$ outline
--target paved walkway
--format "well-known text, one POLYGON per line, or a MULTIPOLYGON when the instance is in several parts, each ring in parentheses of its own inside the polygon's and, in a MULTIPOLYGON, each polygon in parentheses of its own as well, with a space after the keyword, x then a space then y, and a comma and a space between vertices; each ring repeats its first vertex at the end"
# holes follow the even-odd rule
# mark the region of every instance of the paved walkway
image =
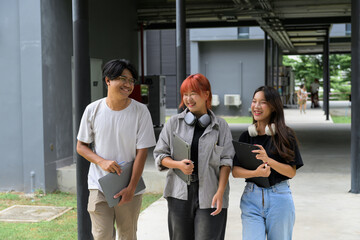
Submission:
MULTIPOLYGON (((351 181, 350 169, 351 165, 350 154, 350 124, 334 124, 330 121, 326 121, 322 111, 310 109, 302 116, 296 108, 285 111, 286 123, 295 130, 300 142, 300 149, 305 165, 299 171, 291 183, 296 210, 296 221, 294 229, 293 240, 340 240, 360 240, 360 194, 353 194, 349 193, 351 181)), ((138 240, 163 240, 168 239, 167 220, 167 207, 166 200, 162 198, 141 213, 138 226, 138 240)), ((245 184, 243 179, 235 179, 231 176, 229 181, 231 186, 226 235, 225 239, 230 240, 241 239, 241 221, 239 205, 240 198, 245 184)), ((155 175, 153 159, 149 156, 144 174, 145 181, 152 180, 147 176, 152 175, 154 181, 161 184, 165 179, 165 175, 155 175)), ((230 126, 235 140, 247 128, 247 124, 235 124, 230 126)))
POLYGON ((285 121, 289 124, 306 123, 310 124, 317 123, 321 123, 325 124, 329 123, 333 123, 333 122, 330 115, 328 120, 326 120, 326 115, 325 115, 323 110, 321 109, 308 109, 307 108, 306 113, 300 113, 300 109, 285 109, 284 111, 285 117, 285 121))

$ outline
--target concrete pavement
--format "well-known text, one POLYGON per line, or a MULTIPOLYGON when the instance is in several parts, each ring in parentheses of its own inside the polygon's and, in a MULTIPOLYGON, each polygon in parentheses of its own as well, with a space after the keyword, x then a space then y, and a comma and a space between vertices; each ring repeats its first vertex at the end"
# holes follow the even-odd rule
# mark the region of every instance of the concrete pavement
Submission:
MULTIPOLYGON (((300 149, 305 166, 299 169, 295 178, 291 180, 291 187, 296 209, 296 221, 294 229, 293 240, 317 240, 321 239, 332 240, 356 240, 360 239, 360 194, 349 193, 351 180, 350 170, 351 166, 350 151, 350 124, 334 124, 330 121, 326 121, 322 111, 308 109, 306 115, 300 115, 299 109, 286 109, 285 114, 287 124, 294 129, 300 142, 300 149)), ((167 204, 165 199, 161 198, 141 213, 138 225, 138 240, 162 240, 168 239, 167 220, 167 204)), ((230 240, 241 239, 241 221, 239 205, 242 192, 245 184, 243 179, 234 179, 231 175, 230 180, 230 205, 228 211, 228 217, 226 235, 225 239, 230 240)), ((150 152, 144 173, 145 180, 150 190, 162 189, 165 181, 165 173, 160 173, 155 170, 153 159, 150 152)), ((234 139, 238 139, 239 135, 247 128, 248 124, 232 124, 231 128, 234 139)))

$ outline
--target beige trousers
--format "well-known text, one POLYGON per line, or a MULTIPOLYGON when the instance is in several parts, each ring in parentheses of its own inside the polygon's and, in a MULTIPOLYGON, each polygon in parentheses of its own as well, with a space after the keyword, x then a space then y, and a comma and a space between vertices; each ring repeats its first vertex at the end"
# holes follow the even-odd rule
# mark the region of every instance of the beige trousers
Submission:
POLYGON ((88 212, 89 212, 92 224, 92 234, 95 240, 114 240, 116 235, 116 230, 118 234, 118 240, 136 240, 137 222, 141 207, 142 199, 142 195, 138 195, 134 197, 132 201, 121 206, 117 206, 110 208, 107 203, 105 197, 101 191, 93 189, 90 189, 89 199, 88 204, 88 212), (116 229, 115 231, 114 223, 116 223, 116 229))

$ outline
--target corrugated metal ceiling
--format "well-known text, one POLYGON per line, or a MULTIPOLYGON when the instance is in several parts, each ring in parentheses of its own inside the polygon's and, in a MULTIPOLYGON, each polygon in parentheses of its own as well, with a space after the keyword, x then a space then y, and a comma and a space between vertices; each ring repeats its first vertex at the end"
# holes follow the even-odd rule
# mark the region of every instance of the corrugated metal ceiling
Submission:
MULTIPOLYGON (((259 26, 273 38, 285 53, 292 54, 309 54, 322 52, 327 30, 331 28, 332 24, 345 23, 351 23, 351 0, 244 0, 186 0, 186 22, 188 28, 201 27, 247 26, 259 26)), ((175 28, 176 11, 175 0, 138 0, 138 22, 144 24, 147 29, 175 28)), ((332 39, 330 43, 330 52, 350 52, 350 36, 334 40, 332 39)))

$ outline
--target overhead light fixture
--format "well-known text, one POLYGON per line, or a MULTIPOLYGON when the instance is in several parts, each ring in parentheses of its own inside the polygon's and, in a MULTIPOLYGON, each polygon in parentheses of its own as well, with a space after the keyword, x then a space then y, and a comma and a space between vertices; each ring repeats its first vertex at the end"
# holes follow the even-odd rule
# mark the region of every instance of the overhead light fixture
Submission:
POLYGON ((315 46, 318 44, 316 43, 293 43, 294 46, 315 46))
POLYGON ((291 41, 317 41, 322 40, 324 39, 320 39, 316 37, 308 37, 304 38, 298 37, 290 37, 291 41))
POLYGON ((238 21, 237 16, 233 16, 229 15, 231 16, 224 16, 225 20, 228 22, 237 22, 238 21))

